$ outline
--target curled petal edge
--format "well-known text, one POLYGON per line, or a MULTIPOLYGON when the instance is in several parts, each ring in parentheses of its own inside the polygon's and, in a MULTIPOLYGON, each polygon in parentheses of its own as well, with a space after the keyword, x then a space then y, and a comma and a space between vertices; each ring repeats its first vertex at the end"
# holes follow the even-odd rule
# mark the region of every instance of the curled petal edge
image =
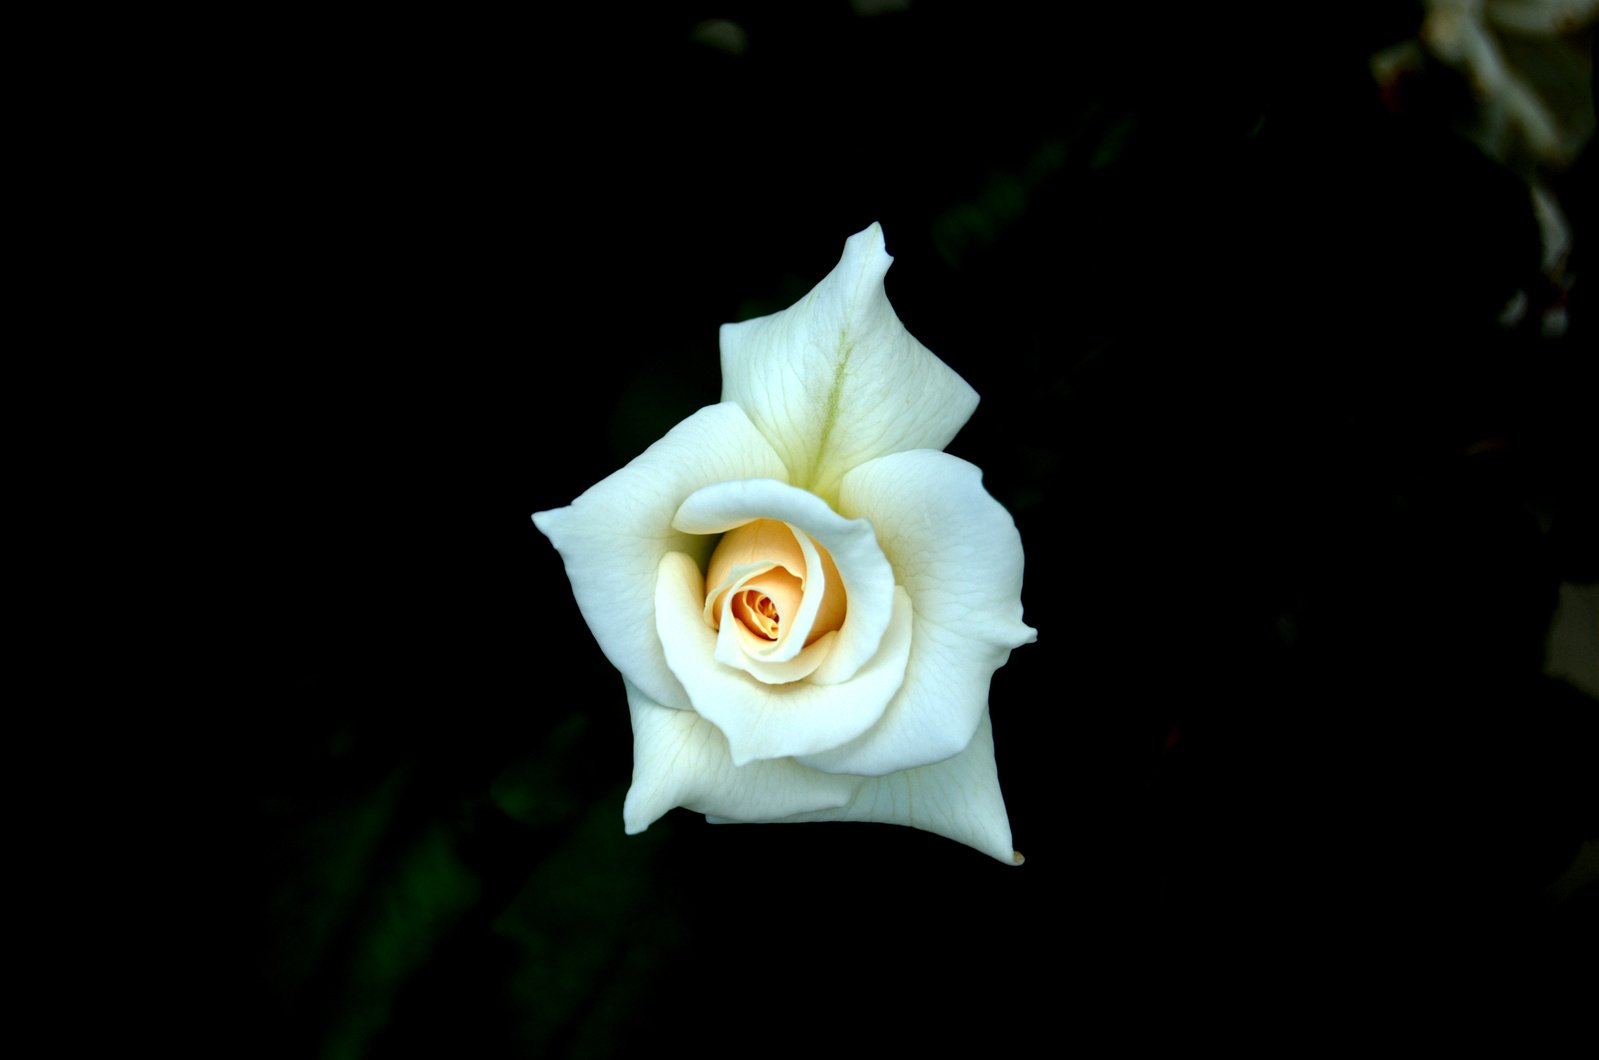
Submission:
POLYGON ((850 515, 870 520, 902 586, 911 597, 916 626, 904 682, 879 723, 849 744, 803 756, 803 763, 825 771, 876 776, 935 762, 962 752, 986 712, 992 674, 1007 661, 1012 649, 1036 640, 1036 632, 1022 622, 1021 591, 1024 561, 1020 537, 1008 512, 983 489, 979 468, 941 452, 915 451, 882 457, 852 471, 844 480, 841 504, 850 515))
POLYGON ((535 513, 532 521, 560 552, 579 608, 607 660, 656 703, 689 710, 688 696, 671 673, 654 629, 654 589, 660 559, 669 552, 684 552, 704 561, 712 541, 671 528, 672 517, 685 498, 709 483, 784 475, 782 461, 737 405, 724 403, 697 410, 628 464, 583 493, 567 507, 535 513))
MULTIPOLYGON (((808 535, 829 552, 848 595, 847 614, 831 651, 810 678, 812 684, 825 685, 847 682, 876 655, 893 615, 894 571, 878 544, 873 526, 867 521, 845 519, 815 495, 769 478, 719 482, 699 489, 685 499, 671 522, 674 529, 692 535, 717 535, 757 519, 772 519, 790 524, 802 536, 808 535)), ((809 542, 802 539, 799 544, 809 553, 809 542)))
POLYGON ((715 661, 717 634, 702 621, 703 578, 691 557, 673 552, 663 558, 658 577, 656 603, 657 629, 669 666, 686 691, 695 711, 724 733, 734 765, 808 754, 847 744, 878 721, 903 680, 911 652, 912 620, 909 597, 900 588, 893 589, 891 621, 878 653, 847 682, 826 686, 810 680, 771 686, 715 661))
POLYGON ((861 782, 859 778, 822 774, 786 759, 754 762, 742 767, 733 764, 725 737, 712 723, 692 712, 661 706, 624 678, 634 737, 634 764, 632 782, 623 805, 624 827, 628 834, 639 834, 675 806, 707 814, 757 813, 778 817, 845 806, 861 782))
POLYGON ((1020 865, 1024 859, 1012 846, 1012 836, 995 765, 991 723, 986 710, 967 748, 954 757, 935 764, 864 780, 843 806, 822 808, 775 819, 743 813, 707 814, 711 823, 797 823, 831 821, 853 821, 895 824, 923 830, 960 842, 1007 864, 1020 865))

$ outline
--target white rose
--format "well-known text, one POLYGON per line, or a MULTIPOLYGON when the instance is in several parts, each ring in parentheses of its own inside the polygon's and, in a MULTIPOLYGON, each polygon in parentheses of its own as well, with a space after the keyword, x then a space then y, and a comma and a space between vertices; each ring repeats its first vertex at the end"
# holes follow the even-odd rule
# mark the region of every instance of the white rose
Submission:
POLYGON ((623 675, 635 739, 633 779, 624 807, 625 830, 634 835, 678 805, 720 822, 875 821, 909 825, 958 840, 1004 861, 1018 863, 998 782, 987 703, 990 677, 1016 647, 1036 639, 1021 617, 1022 547, 1009 513, 984 491, 977 467, 941 452, 976 408, 976 392, 905 330, 887 300, 883 280, 891 261, 877 224, 847 240, 840 264, 795 307, 721 329, 722 402, 695 412, 633 461, 565 507, 532 517, 562 555, 580 609, 605 654, 623 675))

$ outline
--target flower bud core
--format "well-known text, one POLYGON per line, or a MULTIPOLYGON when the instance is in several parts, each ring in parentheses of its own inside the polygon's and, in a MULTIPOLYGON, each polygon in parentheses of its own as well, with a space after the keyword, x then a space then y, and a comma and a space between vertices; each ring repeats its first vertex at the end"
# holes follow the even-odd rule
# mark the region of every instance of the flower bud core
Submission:
POLYGON ((808 549, 800 544, 799 532, 785 522, 759 518, 725 533, 710 558, 706 576, 705 618, 712 628, 720 629, 724 610, 742 627, 740 631, 747 646, 756 649, 777 643, 798 615, 807 592, 822 592, 821 601, 809 629, 803 631, 805 646, 843 625, 847 610, 845 589, 831 555, 807 535, 808 549), (807 551, 816 557, 808 562, 807 551))

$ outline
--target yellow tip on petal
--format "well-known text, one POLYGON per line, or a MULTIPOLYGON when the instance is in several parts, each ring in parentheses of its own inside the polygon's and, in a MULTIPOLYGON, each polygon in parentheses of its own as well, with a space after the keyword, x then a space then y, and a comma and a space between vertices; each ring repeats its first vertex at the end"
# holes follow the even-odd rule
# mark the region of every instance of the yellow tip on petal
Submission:
POLYGON ((1023 864, 1025 860, 1024 856, 1018 851, 1013 851, 1012 857, 1013 859, 1013 864, 1018 866, 1023 864))

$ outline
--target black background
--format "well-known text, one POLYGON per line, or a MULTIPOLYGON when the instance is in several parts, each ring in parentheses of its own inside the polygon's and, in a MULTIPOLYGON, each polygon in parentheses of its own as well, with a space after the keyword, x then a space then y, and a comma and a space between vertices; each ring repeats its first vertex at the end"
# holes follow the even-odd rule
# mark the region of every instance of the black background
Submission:
MULTIPOLYGON (((249 968, 231 987, 229 1051, 322 1056, 595 1056, 668 1049, 897 1048, 974 1035, 999 1049, 1041 1030, 1054 1042, 1264 1035, 1285 1045, 1403 1022, 1451 1034, 1575 1013, 1594 954, 1595 883, 1567 869, 1599 828, 1591 795, 1599 717, 1593 697, 1543 675, 1545 637, 1560 581, 1593 581, 1593 284, 1574 284, 1563 338, 1496 322, 1517 288, 1545 296, 1526 185, 1452 128, 1471 100, 1458 74, 1434 64, 1424 93, 1398 109, 1372 83, 1369 55, 1416 32, 1419 8, 1354 4, 1336 18, 1142 6, 1043 20, 1027 7, 918 4, 869 18, 842 4, 680 5, 532 16, 503 24, 344 26, 277 66, 253 113, 262 148, 237 161, 235 326, 247 332, 248 476, 260 493, 240 548, 259 606, 216 745, 229 808, 226 898, 249 968), (1023 601, 1039 636, 994 677, 991 698, 998 762, 1022 868, 909 829, 864 825, 715 828, 680 810, 631 839, 620 826, 632 746, 622 686, 579 617, 558 557, 527 516, 566 504, 718 393, 717 325, 786 307, 832 268, 847 236, 878 220, 894 258, 887 291, 906 327, 974 386, 983 402, 949 451, 975 463, 1019 527, 1029 557, 1023 601), (733 54, 697 25, 732 18, 744 36, 733 54)), ((1552 182, 1572 219, 1576 276, 1592 257, 1593 149, 1552 182)))

